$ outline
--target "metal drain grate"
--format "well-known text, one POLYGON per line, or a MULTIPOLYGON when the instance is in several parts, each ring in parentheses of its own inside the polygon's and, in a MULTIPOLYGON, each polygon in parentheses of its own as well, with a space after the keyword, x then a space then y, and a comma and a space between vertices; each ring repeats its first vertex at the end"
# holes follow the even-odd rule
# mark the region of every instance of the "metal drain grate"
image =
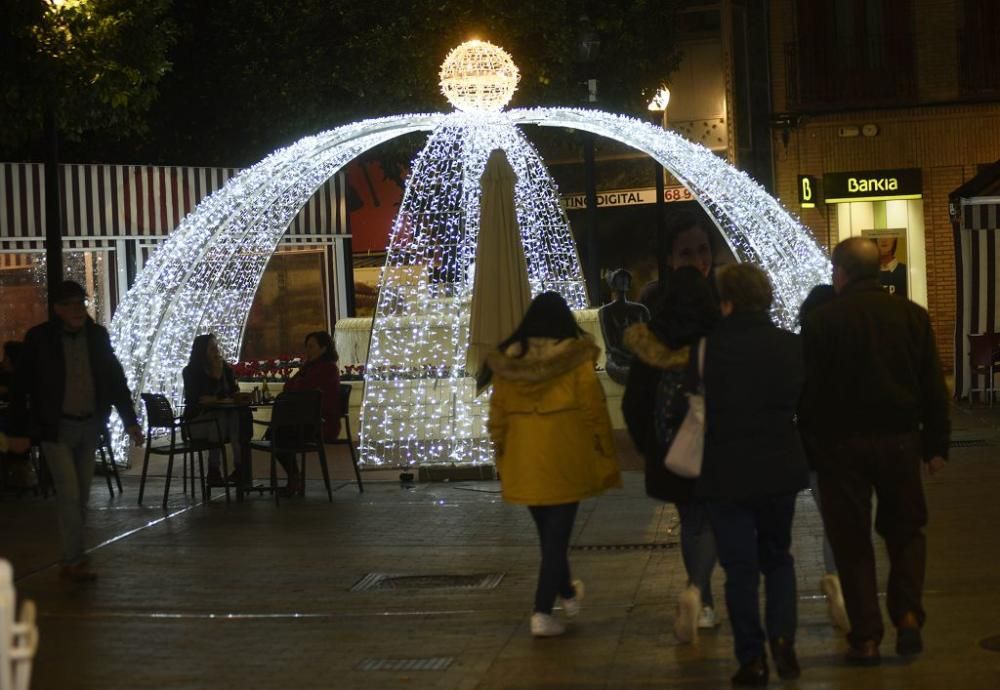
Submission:
POLYGON ((981 640, 979 644, 982 649, 995 652, 1000 652, 1000 634, 995 636, 989 637, 981 640))
POLYGON ((952 440, 949 445, 953 448, 963 448, 982 447, 986 447, 990 445, 985 439, 968 439, 966 440, 952 440))
POLYGON ((494 573, 459 575, 453 574, 393 574, 376 572, 367 574, 352 587, 350 591, 396 590, 409 589, 468 589, 487 590, 496 588, 503 578, 505 573, 494 573))
POLYGON ((678 547, 679 542, 669 542, 665 543, 646 543, 624 544, 603 544, 581 545, 571 545, 570 549, 580 551, 653 551, 670 550, 678 547))
POLYGON ((379 658, 366 658, 359 662, 353 669, 359 671, 445 671, 454 661, 454 657, 431 657, 429 658, 401 659, 379 658))

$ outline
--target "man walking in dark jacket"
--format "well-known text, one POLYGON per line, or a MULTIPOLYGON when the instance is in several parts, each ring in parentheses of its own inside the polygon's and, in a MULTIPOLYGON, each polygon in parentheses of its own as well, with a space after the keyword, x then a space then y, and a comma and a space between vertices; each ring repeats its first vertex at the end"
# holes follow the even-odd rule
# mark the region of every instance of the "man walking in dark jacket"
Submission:
POLYGON ((883 633, 871 535, 871 495, 877 495, 876 530, 886 542, 890 563, 886 603, 891 620, 898 630, 896 653, 908 657, 922 652, 921 628, 925 618, 922 600, 926 555, 925 527, 927 512, 921 477, 921 459, 932 475, 944 468, 950 434, 948 397, 928 313, 916 304, 885 292, 879 285, 879 250, 873 241, 854 237, 838 244, 833 253, 833 281, 838 297, 809 316, 802 326, 807 377, 800 411, 800 426, 816 437, 822 450, 816 460, 824 521, 840 574, 850 624, 848 663, 871 666, 881 662, 878 649, 883 633))
POLYGON ((54 318, 29 330, 25 338, 25 355, 16 372, 12 399, 15 427, 18 433, 39 440, 55 485, 63 552, 62 576, 80 582, 91 581, 97 577, 85 558, 83 531, 99 436, 106 426, 112 404, 117 409, 133 442, 140 446, 144 441, 123 370, 113 351, 107 331, 90 319, 87 310, 87 294, 77 282, 65 281, 53 288, 52 299, 54 318))

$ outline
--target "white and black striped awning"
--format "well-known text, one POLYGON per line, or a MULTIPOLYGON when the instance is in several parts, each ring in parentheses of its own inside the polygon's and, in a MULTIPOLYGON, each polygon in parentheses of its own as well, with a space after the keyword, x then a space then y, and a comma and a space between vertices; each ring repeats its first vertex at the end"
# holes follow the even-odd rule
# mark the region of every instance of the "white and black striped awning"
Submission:
POLYGON ((991 197, 954 200, 955 212, 953 217, 955 237, 957 291, 955 359, 955 396, 961 398, 967 396, 970 386, 974 388, 969 363, 969 334, 1000 332, 1000 286, 997 279, 997 272, 1000 259, 1000 198, 991 197))
MULTIPOLYGON (((239 171, 229 168, 179 167, 126 165, 60 165, 60 184, 63 190, 64 242, 68 248, 99 248, 119 239, 157 239, 166 236, 204 198, 221 187, 239 171)), ((36 163, 1 163, 0 168, 0 249, 7 251, 37 251, 42 249, 46 225, 45 208, 44 165, 36 163)), ((346 233, 345 179, 342 172, 325 183, 313 196, 291 224, 285 238, 289 243, 305 243, 346 233)))

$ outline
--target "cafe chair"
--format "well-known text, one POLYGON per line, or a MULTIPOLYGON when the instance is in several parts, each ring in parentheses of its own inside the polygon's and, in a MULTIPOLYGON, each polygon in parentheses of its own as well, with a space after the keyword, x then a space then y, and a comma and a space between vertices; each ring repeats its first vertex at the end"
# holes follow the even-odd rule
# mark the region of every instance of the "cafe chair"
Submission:
POLYGON ((115 491, 112 484, 112 478, 113 476, 119 494, 123 494, 123 489, 117 465, 115 463, 110 434, 106 427, 101 430, 98 447, 98 452, 101 459, 102 468, 107 484, 109 492, 113 498, 115 491))
POLYGON ((364 491, 357 458, 356 448, 355 448, 351 431, 349 415, 349 405, 352 388, 351 384, 342 383, 339 390, 341 415, 344 431, 343 437, 329 443, 332 445, 347 445, 350 454, 360 494, 364 491))
POLYGON ((986 376, 985 385, 969 389, 969 399, 971 403, 973 393, 987 394, 990 408, 992 406, 996 389, 994 384, 995 378, 1000 369, 996 362, 998 348, 1000 348, 1000 334, 992 333, 968 334, 969 346, 969 363, 971 375, 978 385, 980 376, 986 376))
MULTIPOLYGON (((191 493, 194 495, 195 455, 197 455, 203 497, 207 500, 209 495, 205 480, 203 454, 207 451, 217 450, 221 452, 222 469, 224 478, 229 475, 225 440, 216 441, 191 438, 190 428, 199 425, 212 425, 215 430, 215 439, 223 438, 216 419, 188 420, 175 416, 169 400, 163 395, 145 393, 141 396, 145 406, 147 425, 146 444, 139 490, 138 503, 142 505, 150 455, 168 455, 168 462, 162 506, 166 508, 172 478, 174 457, 181 454, 185 473, 188 467, 186 463, 190 463, 191 493), (168 445, 154 446, 152 442, 154 429, 166 429, 170 431, 170 440, 168 445)), ((225 487, 226 503, 231 501, 228 481, 225 487)))
POLYGON ((279 394, 274 403, 270 422, 258 421, 254 423, 270 426, 270 438, 251 441, 250 448, 270 453, 271 490, 277 503, 281 502, 277 482, 277 455, 282 454, 292 455, 296 464, 301 460, 300 473, 304 483, 306 454, 317 453, 329 501, 332 502, 332 489, 322 433, 321 391, 292 391, 279 394))

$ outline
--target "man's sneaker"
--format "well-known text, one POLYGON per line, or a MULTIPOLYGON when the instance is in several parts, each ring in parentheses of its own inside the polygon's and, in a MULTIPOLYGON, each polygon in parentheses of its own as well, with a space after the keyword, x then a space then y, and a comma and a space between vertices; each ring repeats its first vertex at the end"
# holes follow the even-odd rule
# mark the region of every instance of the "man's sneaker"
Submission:
POLYGON ((564 634, 566 630, 564 624, 552 616, 544 613, 536 612, 531 616, 531 634, 535 637, 552 637, 564 634))
POLYGON ((685 644, 693 643, 697 640, 698 620, 701 607, 701 598, 699 589, 692 584, 680 594, 677 606, 677 613, 674 625, 674 634, 678 641, 685 644))
POLYGON ((846 610, 843 595, 839 578, 836 574, 826 574, 821 581, 821 590, 826 597, 829 617, 834 626, 845 632, 850 632, 850 622, 846 610))
POLYGON ((580 580, 574 580, 572 584, 574 591, 574 595, 571 599, 562 599, 562 607, 564 612, 567 617, 572 618, 576 617, 580 613, 585 592, 584 583, 580 580))
POLYGON ((713 629, 717 627, 722 623, 714 608, 707 606, 703 606, 698 617, 697 626, 700 629, 713 629))

